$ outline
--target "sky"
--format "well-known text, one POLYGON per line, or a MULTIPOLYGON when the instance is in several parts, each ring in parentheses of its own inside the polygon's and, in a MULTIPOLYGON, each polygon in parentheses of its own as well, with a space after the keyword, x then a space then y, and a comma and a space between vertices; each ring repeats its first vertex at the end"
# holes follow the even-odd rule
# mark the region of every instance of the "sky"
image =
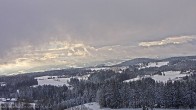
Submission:
POLYGON ((104 62, 110 62, 119 61, 141 57, 158 58, 162 58, 174 56, 196 55, 196 12, 196 0, 1 0, 0 3, 0 75, 5 75, 44 70, 59 69, 73 67, 83 67, 98 64, 104 62))

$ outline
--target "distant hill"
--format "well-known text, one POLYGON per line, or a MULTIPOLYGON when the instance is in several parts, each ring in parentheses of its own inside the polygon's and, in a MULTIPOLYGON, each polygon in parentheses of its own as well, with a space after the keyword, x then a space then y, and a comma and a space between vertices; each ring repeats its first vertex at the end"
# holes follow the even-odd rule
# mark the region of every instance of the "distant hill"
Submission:
POLYGON ((151 62, 155 62, 159 61, 159 60, 147 58, 136 58, 136 59, 125 61, 117 65, 114 66, 124 66, 135 65, 139 63, 146 63, 151 62))
POLYGON ((181 56, 177 57, 173 57, 162 59, 157 59, 143 58, 138 58, 122 62, 122 63, 115 65, 112 66, 124 66, 135 65, 141 63, 157 62, 162 61, 167 61, 171 62, 176 61, 181 61, 185 60, 183 61, 191 60, 195 60, 196 62, 196 56, 181 56))
POLYGON ((181 56, 177 57, 172 57, 161 60, 163 61, 169 61, 182 60, 196 60, 196 56, 181 56))

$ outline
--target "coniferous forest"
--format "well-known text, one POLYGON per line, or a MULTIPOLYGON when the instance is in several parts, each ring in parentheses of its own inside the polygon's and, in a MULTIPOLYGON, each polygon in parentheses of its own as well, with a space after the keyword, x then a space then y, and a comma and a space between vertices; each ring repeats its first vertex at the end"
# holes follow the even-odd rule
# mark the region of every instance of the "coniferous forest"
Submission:
POLYGON ((144 106, 155 108, 193 108, 196 104, 196 74, 189 76, 183 78, 183 80, 175 81, 168 81, 165 83, 161 82, 157 82, 150 78, 144 78, 141 80, 127 83, 122 81, 129 76, 129 73, 124 73, 118 74, 111 71, 104 71, 103 73, 99 73, 95 74, 98 80, 94 80, 95 77, 92 76, 93 81, 91 81, 91 76, 88 81, 83 80, 79 80, 74 78, 72 78, 69 83, 74 87, 70 89, 66 86, 58 87, 49 85, 33 87, 28 86, 36 84, 36 81, 32 80, 27 80, 29 81, 24 80, 24 82, 4 87, 1 87, 0 93, 1 97, 17 97, 22 100, 29 102, 37 100, 37 109, 44 110, 50 109, 52 110, 56 109, 59 110, 91 102, 98 102, 101 107, 116 108, 140 108, 144 106), (15 88, 19 88, 20 91, 19 94, 15 94, 15 88), (98 79, 101 77, 101 80, 98 79))

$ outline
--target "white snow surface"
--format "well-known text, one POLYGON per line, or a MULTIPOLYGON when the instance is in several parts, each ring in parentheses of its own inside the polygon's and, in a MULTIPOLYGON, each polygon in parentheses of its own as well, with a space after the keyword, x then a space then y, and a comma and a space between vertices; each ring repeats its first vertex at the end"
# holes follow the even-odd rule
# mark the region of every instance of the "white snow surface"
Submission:
POLYGON ((181 78, 190 75, 188 74, 179 74, 182 72, 178 71, 166 71, 168 72, 163 72, 161 73, 166 75, 155 75, 150 77, 156 81, 161 82, 165 82, 169 80, 172 80, 173 81, 181 79, 181 78))
POLYGON ((163 66, 168 65, 169 62, 156 62, 158 63, 154 62, 153 63, 149 63, 147 67, 149 68, 150 67, 159 67, 163 66))
MULTIPOLYGON (((98 103, 94 102, 90 103, 88 103, 78 106, 67 109, 65 110, 142 110, 142 108, 124 108, 118 109, 104 108, 100 108, 100 105, 98 103)), ((167 109, 155 108, 157 109, 152 109, 155 110, 196 110, 196 109, 167 109)))
POLYGON ((80 80, 87 80, 90 75, 89 73, 89 75, 77 76, 66 78, 58 78, 58 76, 44 76, 34 78, 37 79, 38 83, 39 84, 35 86, 39 86, 40 85, 41 86, 46 85, 61 86, 66 85, 67 86, 71 86, 67 83, 69 82, 71 78, 76 78, 80 80))
POLYGON ((100 108, 100 105, 97 103, 95 102, 91 102, 93 103, 88 103, 74 107, 67 109, 64 110, 143 110, 141 109, 129 109, 131 108, 127 109, 129 108, 118 109, 104 108, 100 108))
POLYGON ((141 77, 138 76, 138 77, 131 79, 123 81, 125 82, 130 82, 134 81, 141 80, 141 77))
POLYGON ((38 83, 38 85, 42 86, 45 85, 62 86, 64 85, 69 86, 68 81, 70 81, 70 78, 57 78, 57 76, 43 76, 41 77, 37 77, 34 79, 37 79, 38 83), (51 77, 52 77, 54 78, 51 79, 47 79, 51 77))
POLYGON ((187 76, 191 75, 190 74, 186 74, 186 73, 181 74, 181 72, 179 71, 165 71, 167 72, 162 72, 162 75, 157 75, 149 76, 151 75, 146 75, 142 77, 138 77, 131 79, 123 81, 126 82, 130 82, 140 80, 143 78, 147 78, 150 77, 156 81, 159 82, 167 82, 169 80, 176 81, 174 80, 179 80, 184 77, 187 76))
POLYGON ((94 71, 109 70, 111 69, 108 67, 92 67, 94 68, 89 68, 89 70, 94 71))
POLYGON ((168 65, 169 61, 165 61, 167 62, 151 62, 147 64, 149 65, 145 66, 142 66, 142 64, 138 64, 142 67, 138 68, 141 69, 153 67, 159 67, 163 66, 168 65))

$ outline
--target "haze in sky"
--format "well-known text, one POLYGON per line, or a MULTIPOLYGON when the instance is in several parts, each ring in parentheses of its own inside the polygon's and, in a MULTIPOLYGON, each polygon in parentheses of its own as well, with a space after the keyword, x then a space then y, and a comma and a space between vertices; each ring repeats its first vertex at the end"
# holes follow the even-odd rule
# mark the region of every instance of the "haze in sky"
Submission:
POLYGON ((70 67, 83 67, 97 64, 101 62, 112 61, 119 61, 125 59, 130 59, 140 57, 158 58, 173 56, 192 55, 196 55, 196 12, 196 0, 68 0, 8 0, 1 0, 0 3, 0 74, 5 75, 15 73, 21 73, 35 71, 46 70, 70 67))

